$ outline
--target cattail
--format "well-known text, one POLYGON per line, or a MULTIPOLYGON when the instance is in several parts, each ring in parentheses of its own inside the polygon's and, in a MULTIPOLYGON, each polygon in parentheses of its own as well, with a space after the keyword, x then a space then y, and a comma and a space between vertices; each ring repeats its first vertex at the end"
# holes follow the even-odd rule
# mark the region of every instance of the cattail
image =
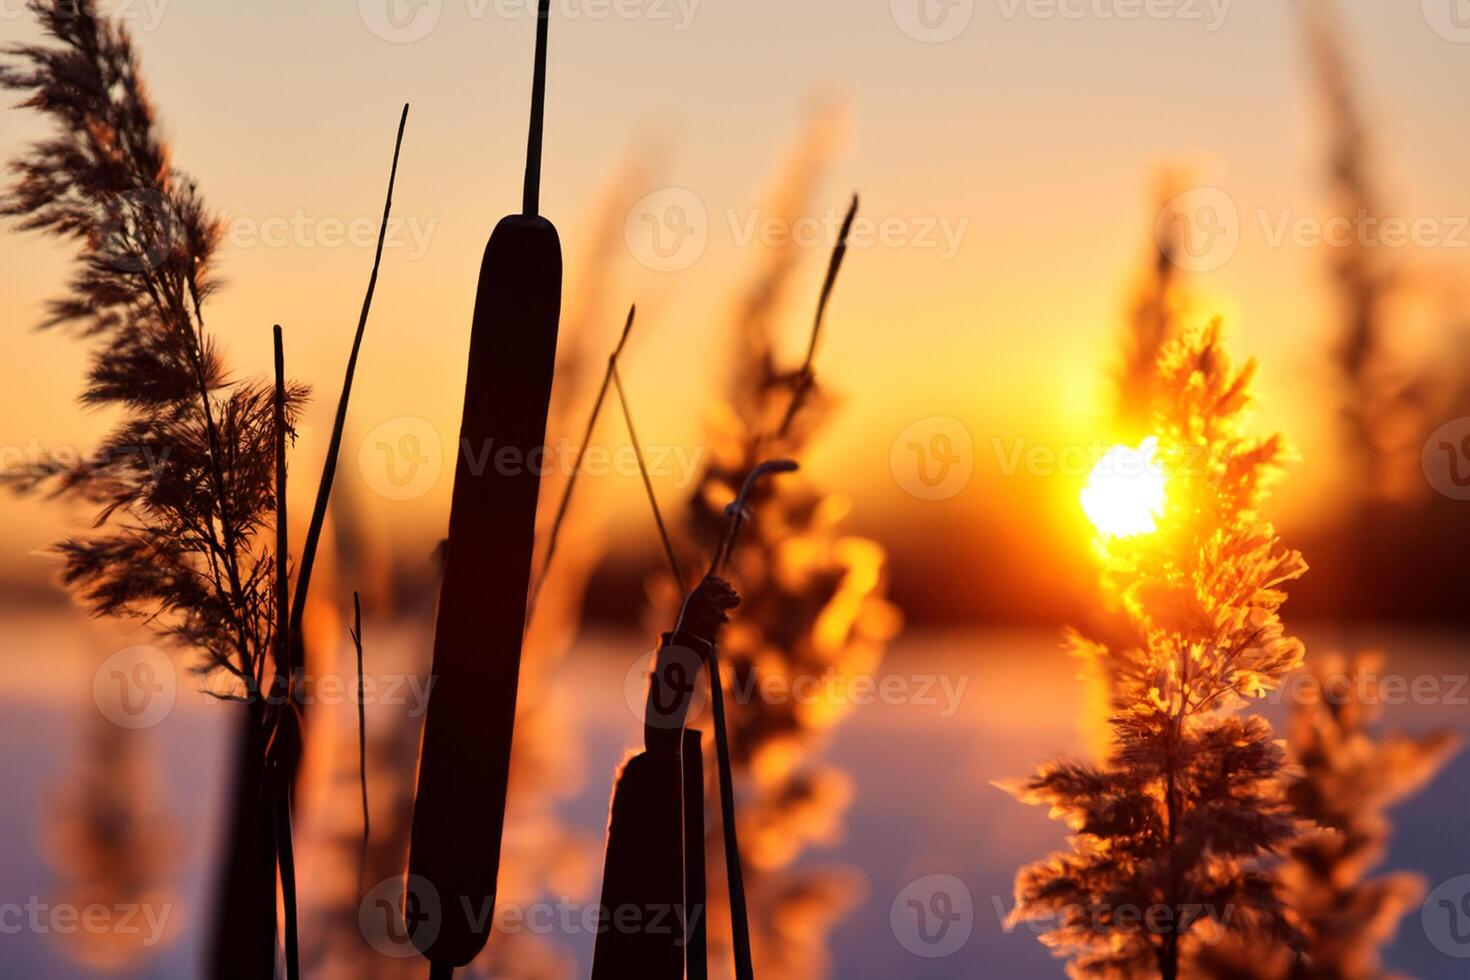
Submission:
POLYGON ((436 683, 425 722, 410 857, 410 873, 430 883, 444 909, 471 908, 477 915, 449 915, 433 935, 414 939, 439 976, 467 963, 484 947, 491 925, 508 783, 520 657, 533 549, 539 478, 535 458, 543 446, 553 375, 561 291, 561 248, 555 226, 538 214, 539 182, 549 0, 539 4, 523 213, 500 220, 485 250, 474 310, 461 436, 436 626, 432 673, 436 683), (486 473, 477 468, 491 454, 515 453, 514 473, 486 473))
MULTIPOLYGON (((875 670, 886 642, 899 627, 899 613, 885 601, 884 551, 877 543, 842 533, 840 499, 809 480, 792 479, 754 495, 749 509, 759 529, 732 563, 742 587, 742 615, 726 636, 719 653, 729 675, 745 686, 765 677, 865 673, 875 670)), ((733 764, 749 788, 739 808, 741 872, 751 897, 750 945, 764 977, 822 976, 826 929, 843 914, 851 893, 843 870, 788 867, 812 836, 793 829, 806 823, 790 801, 809 800, 835 826, 851 794, 846 773, 810 758, 817 734, 838 719, 832 705, 808 708, 756 699, 729 704, 728 745, 733 764), (778 770, 766 761, 777 756, 790 764, 778 770)), ((835 396, 821 383, 815 362, 827 308, 846 253, 845 241, 859 202, 853 197, 819 291, 803 363, 790 367, 777 363, 771 335, 792 256, 772 256, 749 289, 737 319, 738 355, 722 417, 712 433, 712 452, 690 503, 687 536, 713 547, 725 530, 725 504, 765 452, 801 457, 818 438, 835 396)), ((734 955, 743 941, 724 928, 725 916, 716 910, 710 921, 711 954, 717 961, 734 955)), ((733 812, 709 838, 709 851, 729 858, 731 841, 722 828, 736 824, 733 812)), ((806 199, 809 180, 780 196, 793 202, 806 199)))
MULTIPOLYGON (((728 531, 715 551, 707 574, 684 599, 672 630, 664 634, 651 673, 644 718, 644 751, 627 760, 617 778, 610 816, 601 906, 614 920, 598 937, 592 980, 617 980, 629 976, 673 980, 706 976, 703 768, 699 737, 685 729, 701 667, 706 667, 714 713, 717 762, 726 845, 726 861, 737 980, 751 980, 753 970, 740 853, 735 827, 731 764, 717 649, 718 634, 740 599, 720 574, 738 539, 751 492, 763 475, 796 470, 794 462, 775 459, 753 467, 736 499, 727 507, 728 531), (668 930, 619 928, 620 910, 632 909, 640 915, 667 908, 679 909, 678 921, 668 930)), ((646 486, 661 536, 665 527, 651 485, 646 486)), ((625 395, 618 386, 636 450, 637 443, 625 395)), ((675 580, 683 579, 671 548, 669 554, 675 580)))

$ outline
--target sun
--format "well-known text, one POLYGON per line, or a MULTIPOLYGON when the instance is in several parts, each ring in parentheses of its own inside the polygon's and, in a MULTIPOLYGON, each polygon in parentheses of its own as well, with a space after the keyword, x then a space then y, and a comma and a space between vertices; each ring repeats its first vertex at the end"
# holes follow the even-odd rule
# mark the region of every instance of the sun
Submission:
POLYGON ((1126 537, 1152 532, 1156 529, 1156 520, 1164 511, 1166 475, 1156 459, 1157 439, 1149 436, 1136 448, 1121 445, 1110 448, 1094 467, 1081 494, 1081 508, 1099 532, 1108 537, 1126 537))

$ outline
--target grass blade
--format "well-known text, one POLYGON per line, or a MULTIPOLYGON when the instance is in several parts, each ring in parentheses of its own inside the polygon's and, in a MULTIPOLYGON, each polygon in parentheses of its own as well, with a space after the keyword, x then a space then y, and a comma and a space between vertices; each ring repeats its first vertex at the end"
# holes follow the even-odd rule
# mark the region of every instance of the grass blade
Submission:
POLYGON ((345 426, 346 416, 360 350, 379 274, 404 130, 410 104, 404 103, 397 131, 388 185, 372 268, 361 309, 338 403, 311 519, 300 559, 297 585, 291 608, 290 624, 293 657, 302 654, 302 623, 315 559, 326 516, 345 426))

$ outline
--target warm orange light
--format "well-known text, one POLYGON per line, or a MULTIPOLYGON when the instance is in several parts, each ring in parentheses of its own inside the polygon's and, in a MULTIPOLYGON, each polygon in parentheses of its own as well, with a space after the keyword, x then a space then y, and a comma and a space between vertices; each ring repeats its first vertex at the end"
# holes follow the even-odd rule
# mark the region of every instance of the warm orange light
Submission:
POLYGON ((1165 473, 1156 459, 1157 439, 1149 436, 1136 448, 1121 445, 1111 448, 1094 467, 1081 494, 1081 506, 1098 531, 1108 537, 1126 537, 1154 531, 1165 504, 1165 473))

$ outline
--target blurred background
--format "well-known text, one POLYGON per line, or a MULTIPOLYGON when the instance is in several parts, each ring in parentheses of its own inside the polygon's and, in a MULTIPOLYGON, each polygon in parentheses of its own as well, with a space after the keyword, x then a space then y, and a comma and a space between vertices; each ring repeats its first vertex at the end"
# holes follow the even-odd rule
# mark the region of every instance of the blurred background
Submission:
MULTIPOLYGON (((689 555, 698 555, 705 513, 764 410, 753 370, 800 366, 824 269, 852 193, 862 201, 815 358, 822 413, 801 439, 801 482, 757 531, 744 573, 763 590, 731 649, 788 675, 899 678, 907 693, 862 704, 829 693, 796 711, 744 706, 742 835, 751 863, 762 976, 1052 976, 1062 972, 1024 927, 1005 928, 1014 868, 1058 843, 1062 832, 988 784, 1086 744, 1088 706, 1059 636, 1100 619, 1090 528, 1076 498, 1102 452, 1148 434, 1137 407, 1158 345, 1187 325, 1221 316, 1233 352, 1259 359, 1257 431, 1284 433, 1298 453, 1267 514, 1313 567, 1285 610, 1313 651, 1382 649, 1389 674, 1437 680, 1437 694, 1384 705, 1387 727, 1470 731, 1465 589, 1470 553, 1470 135, 1461 103, 1470 75, 1470 19, 1459 0, 1399 4, 1088 0, 810 1, 554 0, 542 210, 558 224, 566 258, 563 326, 543 506, 562 491, 599 377, 631 301, 640 312, 622 368, 655 492, 689 555), (973 922, 960 949, 933 958, 896 911, 933 874, 962 882, 973 922)), ((525 4, 444 0, 196 5, 120 0, 102 5, 130 27, 177 166, 195 176, 227 228, 209 323, 240 377, 270 373, 270 324, 285 325, 291 375, 316 386, 291 466, 316 474, 372 251, 397 109, 412 102, 381 276, 358 373, 311 632, 320 677, 352 674, 351 592, 362 592, 367 673, 383 682, 367 713, 374 883, 401 870, 435 587, 434 553, 447 517, 475 274, 485 239, 520 187, 532 17, 525 4)), ((207 940, 213 859, 229 791, 230 707, 196 695, 186 656, 151 661, 175 687, 162 718, 120 726, 104 706, 108 658, 152 642, 145 632, 91 619, 61 591, 47 546, 92 517, 74 505, 6 496, 0 514, 0 723, 11 790, 0 803, 0 901, 54 905, 141 895, 168 914, 155 935, 5 928, 6 960, 23 976, 192 976, 207 940)), ((624 682, 665 622, 671 591, 623 420, 609 410, 594 433, 558 564, 533 623, 501 890, 521 905, 595 902, 611 773, 640 730, 624 682)), ((31 330, 68 276, 70 249, 8 227, 0 238, 0 462, 9 467, 94 445, 113 420, 77 406, 87 353, 66 334, 31 330)), ((323 697, 299 834, 313 976, 419 976, 418 962, 381 955, 358 924, 355 705, 323 697)), ((1462 754, 1398 811, 1387 867, 1421 872, 1431 887, 1470 872, 1463 808, 1470 768, 1462 754)), ((497 935, 480 969, 488 977, 585 976, 593 936, 559 927, 497 935)), ((1414 908, 1385 955, 1389 966, 1422 977, 1456 977, 1462 961, 1414 908)), ((34 113, 3 109, 0 154, 11 160, 46 130, 34 113)), ((0 41, 35 41, 30 15, 1 3, 0 41)))

